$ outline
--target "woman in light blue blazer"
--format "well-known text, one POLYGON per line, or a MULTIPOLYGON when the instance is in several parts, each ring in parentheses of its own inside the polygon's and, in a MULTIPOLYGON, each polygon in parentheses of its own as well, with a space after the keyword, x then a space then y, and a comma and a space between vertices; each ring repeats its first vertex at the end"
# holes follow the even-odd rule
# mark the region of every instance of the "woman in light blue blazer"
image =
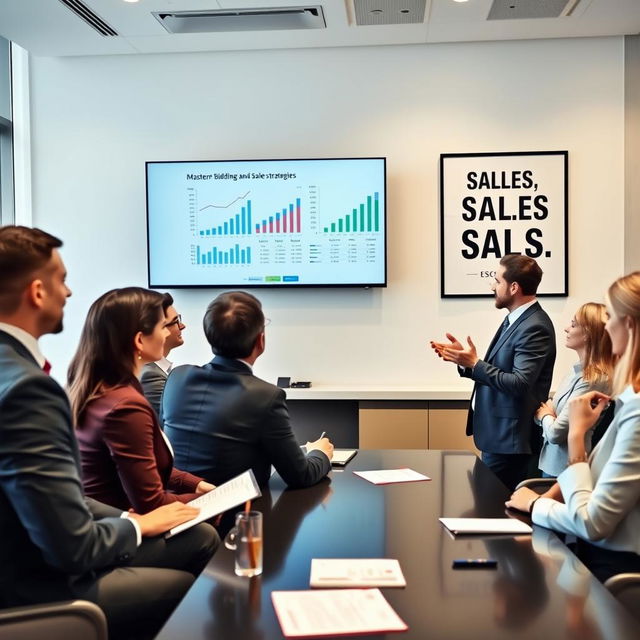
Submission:
POLYGON ((615 418, 589 457, 585 445, 585 434, 593 427, 610 400, 609 396, 597 391, 592 391, 572 400, 570 404, 568 447, 568 467, 560 474, 554 487, 542 496, 525 487, 516 491, 506 503, 507 507, 529 512, 534 523, 553 530, 577 536, 576 555, 602 582, 620 572, 640 572, 640 270, 615 281, 608 291, 606 302, 608 319, 605 327, 611 339, 613 352, 618 358, 614 371, 612 389, 616 396, 615 418))
MULTIPOLYGON (((556 477, 567 467, 567 439, 569 428, 569 401, 573 398, 593 390, 609 393, 613 368, 613 357, 610 338, 605 330, 605 324, 607 319, 605 305, 589 302, 580 307, 565 330, 567 348, 574 350, 578 354, 579 362, 575 364, 557 389, 553 399, 541 404, 534 417, 534 421, 542 428, 543 443, 540 455, 539 467, 544 477, 556 477)), ((585 436, 585 450, 590 453, 593 428, 585 436)))

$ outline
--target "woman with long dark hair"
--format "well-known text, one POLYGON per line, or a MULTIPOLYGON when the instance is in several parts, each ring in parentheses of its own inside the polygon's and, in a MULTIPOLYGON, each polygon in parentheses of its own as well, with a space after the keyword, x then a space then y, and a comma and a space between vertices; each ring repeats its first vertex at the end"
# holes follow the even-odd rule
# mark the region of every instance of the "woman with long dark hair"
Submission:
POLYGON ((558 482, 547 494, 540 496, 526 487, 517 490, 506 504, 510 507, 531 513, 533 523, 558 531, 577 536, 576 554, 601 582, 618 573, 640 571, 640 429, 640 271, 615 280, 607 292, 606 303, 608 317, 606 329, 611 339, 613 354, 618 357, 612 382, 616 405, 615 418, 589 457, 585 445, 585 435, 594 425, 610 400, 609 396, 597 391, 591 391, 571 401, 568 442, 568 466, 558 477, 558 482))
POLYGON ((91 305, 82 331, 79 345, 68 371, 68 387, 81 456, 83 479, 86 495, 124 510, 132 508, 139 513, 146 513, 161 505, 176 501, 187 502, 215 487, 201 478, 174 468, 171 448, 161 429, 154 411, 144 396, 137 378, 144 364, 161 359, 167 332, 162 304, 164 299, 160 293, 136 287, 109 290, 91 305))

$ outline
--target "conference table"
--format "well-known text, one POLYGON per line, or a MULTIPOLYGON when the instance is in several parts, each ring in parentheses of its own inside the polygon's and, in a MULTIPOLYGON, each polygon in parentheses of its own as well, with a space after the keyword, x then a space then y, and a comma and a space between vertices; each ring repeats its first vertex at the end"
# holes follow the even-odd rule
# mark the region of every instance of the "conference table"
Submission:
MULTIPOLYGON (((505 517, 504 503, 510 492, 474 454, 462 451, 402 450, 361 450, 342 470, 334 469, 326 479, 312 488, 289 490, 276 473, 252 507, 264 513, 264 572, 256 578, 235 577, 233 552, 221 547, 160 632, 159 640, 275 640, 283 637, 271 600, 272 591, 308 589, 311 558, 398 558, 408 586, 398 589, 381 589, 386 599, 408 626, 408 631, 367 636, 379 639, 403 638, 407 640, 486 638, 577 639, 637 640, 640 636, 640 626, 577 559, 553 532, 535 526, 533 535, 514 537, 452 536, 439 521, 438 517, 505 517), (396 469, 410 468, 430 477, 429 481, 375 486, 352 472, 356 470, 396 469), (492 558, 497 560, 497 569, 452 569, 452 560, 458 558, 492 558)), ((231 527, 232 513, 221 524, 221 536, 231 527)))

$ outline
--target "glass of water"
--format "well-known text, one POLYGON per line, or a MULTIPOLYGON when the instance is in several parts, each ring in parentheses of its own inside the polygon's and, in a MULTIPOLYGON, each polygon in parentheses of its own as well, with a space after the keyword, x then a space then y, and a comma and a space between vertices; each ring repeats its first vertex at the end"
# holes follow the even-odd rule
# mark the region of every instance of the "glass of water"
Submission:
POLYGON ((263 558, 262 513, 258 511, 236 513, 235 525, 230 531, 225 541, 225 546, 230 549, 235 550, 235 573, 239 576, 252 577, 262 574, 263 558))

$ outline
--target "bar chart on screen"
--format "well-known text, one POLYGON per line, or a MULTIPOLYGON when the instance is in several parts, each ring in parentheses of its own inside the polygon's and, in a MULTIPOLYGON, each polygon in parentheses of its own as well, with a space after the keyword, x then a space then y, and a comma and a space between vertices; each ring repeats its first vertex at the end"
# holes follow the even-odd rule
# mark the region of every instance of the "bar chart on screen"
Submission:
POLYGON ((149 279, 152 286, 266 286, 380 284, 386 283, 385 165, 384 158, 361 158, 357 159, 147 163, 147 206, 149 249, 149 279))

